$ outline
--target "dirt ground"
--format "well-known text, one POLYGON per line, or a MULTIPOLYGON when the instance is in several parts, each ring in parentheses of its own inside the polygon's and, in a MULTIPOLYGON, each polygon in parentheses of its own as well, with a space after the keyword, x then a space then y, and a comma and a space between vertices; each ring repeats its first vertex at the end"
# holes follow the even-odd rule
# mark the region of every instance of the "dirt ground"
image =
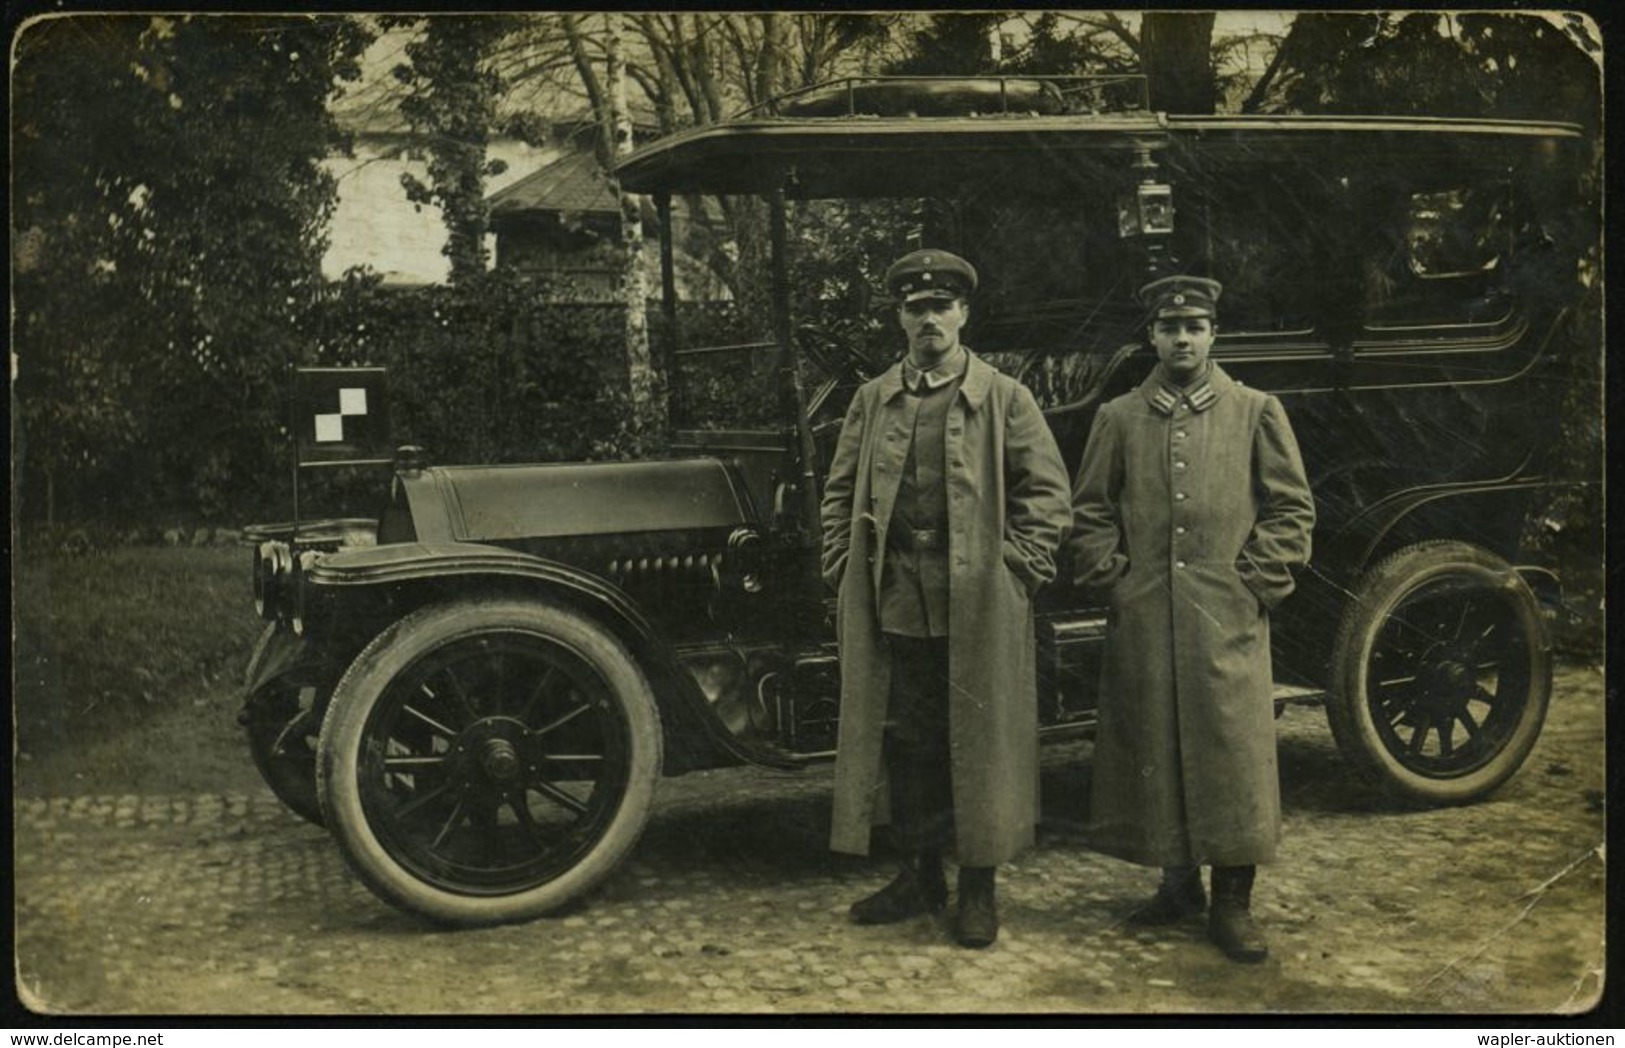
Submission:
POLYGON ((258 783, 236 731, 230 696, 206 695, 137 734, 18 764, 16 867, 18 990, 35 1009, 62 1014, 296 1014, 955 1013, 1479 1015, 1583 1013, 1600 999, 1604 964, 1604 682, 1600 667, 1570 666, 1561 671, 1548 723, 1525 769, 1491 799, 1466 808, 1413 812, 1383 810, 1338 757, 1319 709, 1294 707, 1280 720, 1285 834, 1280 862, 1263 873, 1255 906, 1272 937, 1272 959, 1258 968, 1227 963, 1193 924, 1154 934, 1129 928, 1121 918, 1154 883, 1154 874, 1088 852, 1078 831, 1089 744, 1050 748, 1044 764, 1045 818, 1037 850, 1001 870, 1002 937, 990 951, 968 952, 951 945, 940 921, 860 929, 845 921, 845 906, 886 879, 886 863, 828 853, 829 768, 792 775, 744 767, 665 780, 651 824, 632 859, 577 911, 529 924, 456 933, 430 927, 375 900, 349 873, 329 836, 284 811, 258 783))

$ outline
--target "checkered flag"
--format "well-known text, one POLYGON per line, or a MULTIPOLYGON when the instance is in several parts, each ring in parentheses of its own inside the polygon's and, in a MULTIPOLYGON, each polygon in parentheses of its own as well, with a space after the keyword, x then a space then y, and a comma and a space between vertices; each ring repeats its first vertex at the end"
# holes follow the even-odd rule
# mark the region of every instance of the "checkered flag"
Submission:
POLYGON ((383 368, 299 368, 296 375, 295 422, 298 440, 298 461, 300 466, 387 464, 392 460, 383 368))

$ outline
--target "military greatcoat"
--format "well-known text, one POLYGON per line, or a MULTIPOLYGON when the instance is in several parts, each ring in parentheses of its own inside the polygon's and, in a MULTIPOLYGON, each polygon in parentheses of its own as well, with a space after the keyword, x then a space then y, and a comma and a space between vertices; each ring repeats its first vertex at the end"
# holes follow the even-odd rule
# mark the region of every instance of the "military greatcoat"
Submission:
POLYGON ((1243 387, 1213 365, 1206 380, 1183 392, 1170 388, 1160 366, 1140 389, 1107 403, 1096 417, 1075 487, 1072 556, 1079 584, 1109 589, 1107 637, 1093 765, 1089 823, 1093 843, 1107 853, 1146 865, 1248 865, 1272 860, 1279 835, 1280 817, 1268 612, 1294 589, 1294 574, 1309 558, 1314 509, 1297 445, 1285 413, 1275 397, 1243 387))
MULTIPOLYGON (((957 859, 964 866, 993 866, 1014 856, 1033 841, 1038 799, 1037 705, 1032 594, 1055 574, 1055 553, 1070 521, 1070 487, 1058 447, 1030 391, 970 353, 964 377, 949 408, 944 434, 948 520, 950 753, 957 859)), ((878 623, 878 603, 890 524, 911 437, 900 362, 858 390, 849 409, 831 465, 822 507, 824 578, 837 592, 842 678, 832 837, 833 850, 867 855, 872 825, 885 819, 882 743, 888 705, 890 660, 878 623)))

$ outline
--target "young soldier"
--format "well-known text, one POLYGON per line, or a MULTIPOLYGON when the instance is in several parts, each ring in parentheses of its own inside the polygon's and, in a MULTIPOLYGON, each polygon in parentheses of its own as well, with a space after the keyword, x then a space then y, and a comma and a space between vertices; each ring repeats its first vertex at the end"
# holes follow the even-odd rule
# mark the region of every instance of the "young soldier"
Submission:
POLYGON ((1055 574, 1054 554, 1070 520, 1064 462, 1030 391, 973 355, 958 339, 978 277, 969 262, 943 250, 905 254, 886 274, 908 342, 907 357, 857 391, 840 433, 822 504, 824 578, 838 593, 842 681, 832 848, 867 855, 872 824, 883 821, 882 786, 888 787, 891 819, 904 858, 893 882, 850 908, 857 923, 891 923, 946 907, 943 852, 953 842, 959 867, 954 936, 961 945, 984 948, 996 939, 995 868, 1033 842, 1038 796, 1038 744, 1032 594, 1055 574))
POLYGON ((1217 281, 1176 275, 1149 283, 1141 291, 1159 364, 1139 389, 1103 405, 1093 425, 1075 487, 1072 553, 1078 584, 1108 591, 1110 609, 1092 778, 1090 832, 1097 848, 1135 863, 1163 867, 1161 888, 1130 920, 1144 925, 1168 924, 1201 914, 1207 905, 1198 867, 1212 865, 1208 935, 1231 959, 1255 963, 1267 957, 1267 946, 1249 911, 1256 865, 1272 861, 1281 829, 1268 615, 1294 588, 1294 574, 1309 560, 1314 508, 1294 434, 1276 398, 1241 386, 1208 358, 1216 332, 1217 281))

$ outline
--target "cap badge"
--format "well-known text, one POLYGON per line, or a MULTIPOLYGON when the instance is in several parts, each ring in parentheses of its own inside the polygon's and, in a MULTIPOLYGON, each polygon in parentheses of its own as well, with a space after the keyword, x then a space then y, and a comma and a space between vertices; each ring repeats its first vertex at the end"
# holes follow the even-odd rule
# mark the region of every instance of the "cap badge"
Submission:
POLYGON ((1172 302, 1176 305, 1184 305, 1186 301, 1185 295, 1182 293, 1176 293, 1172 298, 1172 302))

